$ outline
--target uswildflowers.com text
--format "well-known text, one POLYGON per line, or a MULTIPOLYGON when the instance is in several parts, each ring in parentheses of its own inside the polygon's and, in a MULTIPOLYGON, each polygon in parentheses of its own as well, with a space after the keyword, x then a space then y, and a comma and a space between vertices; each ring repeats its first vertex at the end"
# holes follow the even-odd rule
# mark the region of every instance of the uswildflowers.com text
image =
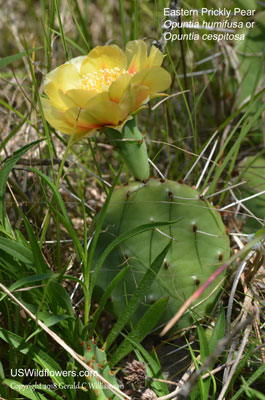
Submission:
POLYGON ((87 370, 78 371, 72 370, 70 370, 54 371, 46 369, 30 369, 21 368, 17 369, 11 369, 10 373, 12 377, 59 377, 57 376, 66 377, 84 377, 93 375, 94 374, 87 370))

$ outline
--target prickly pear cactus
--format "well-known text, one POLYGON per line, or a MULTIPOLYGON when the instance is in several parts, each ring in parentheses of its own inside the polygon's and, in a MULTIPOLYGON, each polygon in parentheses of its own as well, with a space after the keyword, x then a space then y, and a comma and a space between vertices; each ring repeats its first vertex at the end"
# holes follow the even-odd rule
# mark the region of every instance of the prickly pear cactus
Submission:
MULTIPOLYGON (((247 182, 238 188, 237 192, 237 196, 239 199, 243 199, 265 191, 265 177, 264 173, 265 169, 265 159, 262 157, 256 158, 253 156, 249 156, 240 163, 239 168, 239 172, 242 173, 242 180, 247 182)), ((264 225, 265 213, 265 195, 264 193, 256 197, 251 198, 250 200, 244 201, 244 205, 250 210, 254 217, 244 217, 243 225, 243 229, 245 233, 252 233, 256 231, 262 227, 262 222, 264 225), (260 222, 257 221, 260 219, 260 222)))
MULTIPOLYGON (((103 294, 106 288, 118 272, 126 265, 131 266, 123 281, 112 293, 108 308, 115 316, 119 316, 126 304, 126 299, 129 299, 148 268, 155 258, 172 238, 172 244, 157 277, 146 296, 145 302, 138 310, 135 316, 135 320, 139 319, 151 304, 160 298, 169 296, 169 300, 167 310, 164 316, 164 322, 174 315, 183 303, 229 256, 229 241, 220 215, 215 208, 205 201, 201 200, 198 192, 184 184, 156 179, 151 179, 146 183, 134 182, 127 186, 118 188, 113 195, 105 217, 103 229, 97 246, 96 257, 99 257, 110 242, 121 234, 143 224, 159 221, 177 221, 171 225, 142 233, 126 241, 110 254, 102 268, 95 292, 98 299, 103 294)), ((209 297, 215 286, 220 283, 224 276, 220 276, 199 301, 192 310, 181 319, 178 328, 185 327, 191 324, 193 320, 190 313, 194 313, 196 319, 205 315, 211 310, 216 298, 220 292, 216 290, 214 295, 209 297)))
MULTIPOLYGON (((104 347, 98 347, 97 343, 93 338, 87 341, 82 343, 83 349, 84 360, 92 369, 96 371, 102 376, 111 384, 119 388, 115 375, 110 369, 108 364, 104 347)), ((109 389, 103 388, 103 385, 97 380, 95 376, 88 375, 86 378, 88 382, 89 394, 89 399, 94 400, 118 400, 119 398, 112 393, 109 389)))

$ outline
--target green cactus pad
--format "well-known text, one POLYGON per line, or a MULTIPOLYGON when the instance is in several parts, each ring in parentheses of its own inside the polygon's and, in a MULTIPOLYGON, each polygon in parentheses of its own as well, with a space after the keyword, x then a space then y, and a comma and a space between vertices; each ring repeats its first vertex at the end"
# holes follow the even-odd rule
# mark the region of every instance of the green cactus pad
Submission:
MULTIPOLYGON (((168 306, 163 321, 167 321, 176 313, 183 303, 229 256, 229 241, 220 215, 215 208, 205 201, 201 200, 198 192, 186 185, 175 182, 155 179, 151 179, 146 183, 134 182, 127 186, 118 188, 113 195, 105 217, 102 232, 99 238, 95 257, 99 257, 110 242, 121 234, 141 225, 153 222, 177 221, 171 225, 142 233, 126 241, 110 254, 102 268, 95 289, 96 297, 99 299, 116 274, 126 265, 131 266, 123 281, 112 293, 108 306, 109 311, 118 317, 126 305, 126 301, 130 298, 149 266, 169 241, 172 237, 172 244, 161 269, 145 298, 144 302, 135 314, 135 322, 139 319, 151 304, 160 298, 169 296, 168 306)), ((219 289, 208 299, 209 295, 225 276, 221 275, 209 288, 193 309, 180 320, 178 328, 185 327, 191 324, 193 320, 191 314, 197 319, 206 315, 211 309, 220 291, 219 289)))
MULTIPOLYGON (((265 84, 265 68, 264 59, 265 33, 265 11, 258 11, 258 6, 255 6, 255 0, 241 0, 238 2, 244 4, 243 8, 256 10, 254 17, 253 16, 254 27, 250 29, 245 27, 237 31, 239 35, 244 34, 246 39, 239 41, 234 41, 233 51, 229 52, 229 56, 234 69, 234 73, 230 73, 228 79, 228 97, 235 97, 235 106, 240 107, 254 95, 260 92, 261 93, 265 84)), ((263 143, 263 137, 262 133, 264 125, 263 119, 259 117, 252 129, 251 139, 258 145, 263 143)), ((251 118, 264 103, 264 93, 255 103, 255 107, 253 107, 249 116, 251 118)))
MULTIPOLYGON (((96 341, 92 338, 86 342, 82 342, 83 350, 84 360, 93 370, 97 372, 107 380, 111 384, 117 388, 119 388, 114 372, 110 370, 106 356, 105 349, 104 347, 99 347, 96 341)), ((90 393, 89 399, 94 400, 117 400, 120 398, 114 394, 109 389, 105 388, 103 384, 97 380, 95 376, 91 375, 85 377, 88 381, 89 395, 90 393)))
MULTIPOLYGON (((265 191, 265 178, 264 174, 265 168, 265 158, 261 157, 257 158, 253 156, 250 156, 245 159, 241 163, 239 167, 242 172, 242 180, 247 182, 239 187, 238 188, 237 193, 237 197, 240 199, 246 198, 265 191)), ((244 222, 243 231, 246 233, 253 233, 262 227, 262 222, 264 225, 265 213, 265 193, 246 201, 244 201, 244 205, 248 208, 255 217, 244 218, 244 222), (261 223, 259 223, 257 219, 260 219, 261 223)))
MULTIPOLYGON (((265 11, 256 11, 252 21, 256 23, 252 29, 244 27, 238 31, 238 35, 245 35, 245 40, 237 41, 234 42, 234 50, 229 54, 235 73, 230 75, 228 79, 228 87, 230 94, 236 95, 236 104, 239 106, 249 98, 255 91, 256 93, 264 87, 264 64, 262 60, 264 50, 265 38, 265 11)), ((246 0, 239 0, 245 3, 245 8, 249 8, 256 9, 253 3, 251 7, 246 7, 246 0)), ((260 100, 260 104, 262 104, 262 97, 260 100)))

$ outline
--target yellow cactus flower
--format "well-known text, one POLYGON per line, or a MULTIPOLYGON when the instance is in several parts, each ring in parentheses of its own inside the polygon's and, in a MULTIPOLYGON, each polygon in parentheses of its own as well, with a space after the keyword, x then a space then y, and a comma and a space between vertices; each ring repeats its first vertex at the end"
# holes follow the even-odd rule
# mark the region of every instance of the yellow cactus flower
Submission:
POLYGON ((77 139, 92 134, 95 130, 109 127, 121 130, 125 122, 131 118, 131 114, 136 111, 151 98, 169 87, 171 83, 171 78, 168 72, 162 68, 163 54, 153 45, 148 56, 145 41, 137 40, 127 43, 125 54, 117 45, 101 46, 95 47, 88 55, 74 58, 47 74, 44 84, 44 91, 49 98, 41 98, 45 117, 50 124, 61 132, 74 135, 77 139))

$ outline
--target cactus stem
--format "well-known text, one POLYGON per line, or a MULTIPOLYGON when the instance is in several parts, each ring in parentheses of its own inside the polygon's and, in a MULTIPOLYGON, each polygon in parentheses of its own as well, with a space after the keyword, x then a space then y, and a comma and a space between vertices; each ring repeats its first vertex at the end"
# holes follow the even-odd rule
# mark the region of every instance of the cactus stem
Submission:
POLYGON ((149 178, 150 173, 149 168, 149 164, 146 144, 143 136, 137 127, 134 118, 125 124, 121 132, 112 128, 106 128, 104 131, 108 139, 113 146, 125 161, 128 167, 136 179, 142 181, 149 178))

